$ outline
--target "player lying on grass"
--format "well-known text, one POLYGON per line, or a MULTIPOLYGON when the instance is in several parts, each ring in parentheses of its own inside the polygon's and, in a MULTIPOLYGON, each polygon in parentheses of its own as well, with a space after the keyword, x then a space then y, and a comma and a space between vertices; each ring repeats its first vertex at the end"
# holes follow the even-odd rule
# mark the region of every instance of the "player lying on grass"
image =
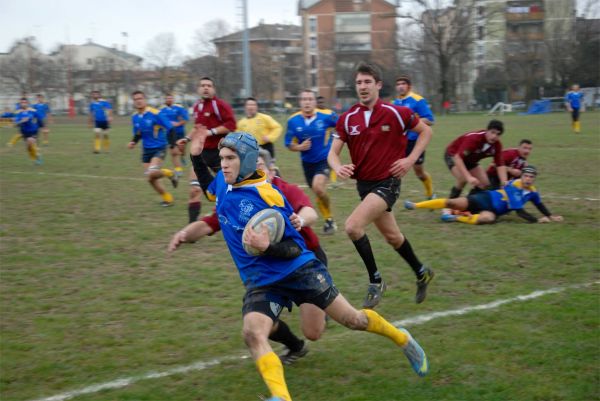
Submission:
POLYGON ((428 373, 428 362, 423 350, 405 329, 397 329, 373 310, 355 310, 338 291, 327 269, 306 246, 302 237, 289 220, 294 211, 279 190, 268 182, 264 173, 256 170, 258 145, 254 137, 246 133, 230 133, 218 144, 222 168, 206 191, 216 199, 216 208, 224 238, 246 289, 243 307, 243 336, 260 373, 272 396, 271 400, 292 401, 285 381, 282 363, 272 349, 268 340, 283 308, 291 309, 293 303, 300 305, 307 303, 312 304, 325 311, 331 318, 350 329, 372 332, 389 338, 402 349, 417 374, 422 376, 428 373), (256 213, 266 208, 273 208, 281 213, 285 222, 285 231, 280 242, 271 244, 267 229, 258 232, 249 227, 243 236, 245 225, 256 213), (262 252, 259 256, 250 256, 244 249, 244 243, 262 252))
MULTIPOLYGON (((300 233, 304 239, 307 246, 323 264, 327 267, 327 256, 321 247, 317 236, 310 226, 317 221, 318 217, 316 210, 312 206, 309 197, 297 186, 286 182, 275 174, 274 170, 269 168, 272 164, 269 151, 260 148, 256 168, 266 175, 269 182, 277 186, 289 202, 298 218, 296 219, 300 233)), ((283 364, 289 365, 307 354, 309 349, 306 341, 299 339, 280 318, 274 325, 273 332, 269 335, 270 340, 284 344, 287 348, 279 356, 283 364)), ((212 215, 204 216, 198 221, 189 224, 185 228, 174 235, 169 246, 170 251, 177 249, 182 243, 195 242, 206 236, 212 235, 221 230, 216 210, 212 215)), ((325 313, 314 305, 306 303, 300 306, 300 311, 303 333, 306 338, 312 341, 318 341, 325 329, 325 313)))
POLYGON ((521 179, 512 180, 502 189, 478 192, 465 197, 443 199, 437 199, 414 203, 410 201, 405 201, 405 208, 410 210, 417 209, 437 209, 448 208, 458 211, 467 211, 471 213, 466 215, 456 214, 442 214, 442 220, 448 222, 460 222, 470 224, 485 224, 494 223, 499 216, 515 211, 517 215, 531 223, 538 223, 559 222, 563 220, 562 216, 554 215, 545 207, 537 190, 533 185, 537 175, 537 169, 530 165, 521 170, 521 179), (523 206, 530 200, 544 216, 537 218, 525 211, 523 206))

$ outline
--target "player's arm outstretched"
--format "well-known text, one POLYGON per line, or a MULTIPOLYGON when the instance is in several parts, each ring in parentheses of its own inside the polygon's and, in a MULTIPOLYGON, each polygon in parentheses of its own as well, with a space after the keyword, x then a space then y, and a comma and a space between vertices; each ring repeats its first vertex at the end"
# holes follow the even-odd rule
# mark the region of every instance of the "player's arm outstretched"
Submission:
POLYGON ((181 230, 174 234, 168 246, 168 251, 171 252, 175 251, 181 244, 186 243, 192 243, 197 241, 206 236, 212 235, 215 231, 207 222, 203 221, 196 221, 189 224, 181 230))

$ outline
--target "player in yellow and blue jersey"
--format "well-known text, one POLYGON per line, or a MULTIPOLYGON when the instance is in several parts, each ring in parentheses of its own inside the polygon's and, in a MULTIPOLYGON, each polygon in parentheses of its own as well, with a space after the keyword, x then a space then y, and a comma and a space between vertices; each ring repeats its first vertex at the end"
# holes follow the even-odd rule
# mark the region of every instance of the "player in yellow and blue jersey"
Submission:
POLYGON ((38 124, 40 117, 37 111, 33 108, 29 106, 29 101, 25 98, 21 98, 20 103, 20 107, 16 112, 14 119, 14 123, 19 127, 22 138, 26 142, 27 150, 32 160, 33 160, 37 166, 42 164, 42 159, 37 146, 37 136, 39 128, 38 124))
POLYGON ((37 103, 33 104, 32 108, 35 108, 39 116, 39 127, 41 131, 42 135, 42 145, 48 145, 49 128, 48 124, 53 121, 51 121, 51 111, 49 105, 45 101, 43 94, 37 94, 37 103))
MULTIPOLYGON (((21 108, 21 99, 25 98, 29 104, 28 96, 27 92, 22 92, 18 102, 15 103, 15 107, 13 115, 10 119, 14 119, 14 116, 18 113, 21 108)), ((15 133, 11 139, 7 142, 7 146, 12 147, 23 137, 19 129, 19 132, 15 133)))
POLYGON ((330 134, 329 128, 335 128, 338 116, 332 111, 325 111, 316 109, 316 94, 310 90, 302 90, 299 99, 301 111, 294 114, 288 119, 284 145, 292 151, 301 152, 301 159, 305 177, 307 183, 316 196, 316 203, 325 221, 323 230, 324 234, 333 234, 338 230, 332 215, 329 197, 327 193, 327 180, 330 174, 330 169, 327 159, 333 138, 330 134))
MULTIPOLYGON (((370 332, 387 337, 402 349, 417 374, 422 377, 428 373, 429 365, 424 351, 405 329, 398 329, 373 310, 358 310, 352 307, 340 293, 326 267, 307 247, 302 237, 297 230, 300 226, 298 219, 293 213, 293 209, 279 190, 268 182, 265 172, 256 170, 259 147, 255 138, 247 133, 234 132, 227 135, 219 144, 221 168, 207 190, 207 194, 216 201, 216 210, 222 233, 246 290, 243 302, 243 336, 260 374, 272 396, 269 400, 288 401, 292 399, 287 386, 281 361, 272 349, 268 339, 284 308, 291 309, 293 305, 312 304, 326 312, 330 317, 350 329, 370 332), (271 244, 267 229, 259 232, 249 228, 245 231, 246 224, 258 211, 271 207, 283 215, 286 229, 280 242, 271 244), (245 252, 244 243, 262 252, 257 256, 252 256, 245 252)), ((174 235, 169 245, 169 250, 174 250, 185 238, 186 233, 180 232, 174 235)))
POLYGON ((415 203, 405 200, 405 208, 410 210, 417 209, 436 209, 449 208, 453 210, 471 212, 466 215, 442 214, 442 220, 446 222, 460 222, 470 224, 485 224, 494 223, 499 216, 515 211, 517 215, 530 223, 538 223, 559 222, 563 220, 562 216, 552 214, 541 201, 541 197, 534 184, 537 174, 537 169, 532 165, 524 167, 521 171, 521 178, 509 181, 502 189, 476 192, 464 197, 431 200, 415 203), (524 206, 530 200, 544 216, 537 218, 524 210, 524 206))
POLYGON ((133 149, 137 143, 141 139, 143 144, 142 155, 142 161, 144 170, 150 184, 161 196, 163 200, 160 205, 164 207, 172 206, 174 199, 172 195, 164 189, 159 180, 163 177, 167 177, 171 180, 173 187, 177 187, 179 176, 169 169, 161 168, 163 162, 166 154, 167 142, 167 131, 173 130, 173 126, 166 116, 162 114, 156 109, 147 106, 145 94, 141 91, 136 91, 131 94, 137 112, 132 115, 133 135, 132 141, 128 145, 128 149, 133 149))
POLYGON ((101 144, 105 152, 108 152, 110 144, 110 140, 108 134, 112 120, 112 105, 107 101, 101 98, 100 91, 94 90, 91 94, 92 100, 89 106, 89 119, 88 126, 92 128, 92 121, 94 125, 95 140, 94 138, 94 153, 98 154, 101 150, 101 144))
MULTIPOLYGON (((410 108, 426 125, 431 126, 434 124, 434 116, 425 98, 422 96, 412 91, 412 86, 410 78, 404 75, 396 78, 396 90, 398 98, 394 99, 393 104, 410 108)), ((432 179, 430 174, 424 170, 425 151, 418 158, 413 167, 415 174, 423 184, 425 191, 425 196, 431 200, 434 196, 432 179)), ((408 131, 406 153, 407 157, 413 150, 419 135, 413 131, 408 131)))
POLYGON ((185 143, 178 147, 177 142, 185 137, 185 125, 189 120, 189 114, 186 108, 179 104, 174 103, 174 96, 171 94, 166 94, 164 106, 160 109, 160 113, 166 116, 173 125, 174 129, 169 132, 168 140, 172 161, 174 166, 175 174, 179 176, 183 175, 183 170, 182 166, 184 162, 182 156, 185 152, 185 143))
POLYGON ((573 131, 577 134, 580 133, 580 111, 584 111, 584 106, 583 99, 584 95, 579 91, 580 87, 576 84, 571 87, 571 91, 568 92, 565 97, 565 104, 567 109, 571 114, 573 131))

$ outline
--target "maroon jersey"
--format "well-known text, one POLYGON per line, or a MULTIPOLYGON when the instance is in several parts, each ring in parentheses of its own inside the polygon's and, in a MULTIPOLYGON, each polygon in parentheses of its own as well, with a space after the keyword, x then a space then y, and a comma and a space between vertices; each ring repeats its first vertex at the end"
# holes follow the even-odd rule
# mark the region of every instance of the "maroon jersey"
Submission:
MULTIPOLYGON (((221 99, 214 97, 209 100, 198 100, 193 107, 193 115, 195 123, 204 125, 209 129, 223 125, 231 131, 235 131, 236 127, 236 122, 233 110, 230 105, 221 99)), ((205 149, 216 149, 219 142, 226 134, 221 134, 217 135, 209 135, 206 139, 204 146, 205 149)))
POLYGON ((390 169, 393 162, 405 157, 407 141, 407 131, 415 127, 420 120, 409 108, 394 105, 378 100, 369 116, 369 109, 361 104, 354 105, 338 119, 335 136, 347 144, 352 162, 356 166, 352 178, 359 180, 378 181, 391 177, 390 169))
MULTIPOLYGON (((292 207, 295 213, 298 213, 304 206, 313 207, 309 197, 296 185, 288 183, 279 177, 274 177, 271 183, 281 190, 281 191, 292 207)), ((307 247, 310 250, 316 250, 319 246, 319 239, 311 227, 302 227, 300 233, 304 239, 307 247)), ((207 216, 203 216, 200 220, 205 222, 215 233, 220 231, 220 227, 218 217, 215 210, 214 210, 212 215, 207 216)))
MULTIPOLYGON (((509 148, 511 149, 506 149, 501 152, 501 156, 504 162, 504 165, 509 168, 518 169, 520 170, 528 164, 526 159, 522 158, 519 153, 517 148, 509 148)), ((491 163, 487 171, 487 175, 497 175, 496 165, 491 163)), ((508 173, 508 179, 517 178, 508 173)))
POLYGON ((454 140, 446 149, 446 153, 451 156, 458 155, 463 159, 465 165, 476 165, 482 158, 493 157, 496 166, 504 166, 504 161, 501 156, 502 150, 502 146, 499 140, 492 144, 487 143, 485 135, 486 130, 481 130, 464 134, 454 140))

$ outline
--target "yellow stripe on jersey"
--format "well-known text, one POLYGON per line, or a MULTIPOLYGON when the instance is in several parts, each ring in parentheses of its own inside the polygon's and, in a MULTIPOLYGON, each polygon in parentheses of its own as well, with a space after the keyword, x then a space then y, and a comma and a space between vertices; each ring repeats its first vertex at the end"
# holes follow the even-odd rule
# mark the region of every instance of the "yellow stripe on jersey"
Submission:
POLYGON ((271 184, 267 183, 256 187, 261 197, 270 207, 275 206, 283 207, 285 204, 284 199, 280 192, 273 188, 271 184))

